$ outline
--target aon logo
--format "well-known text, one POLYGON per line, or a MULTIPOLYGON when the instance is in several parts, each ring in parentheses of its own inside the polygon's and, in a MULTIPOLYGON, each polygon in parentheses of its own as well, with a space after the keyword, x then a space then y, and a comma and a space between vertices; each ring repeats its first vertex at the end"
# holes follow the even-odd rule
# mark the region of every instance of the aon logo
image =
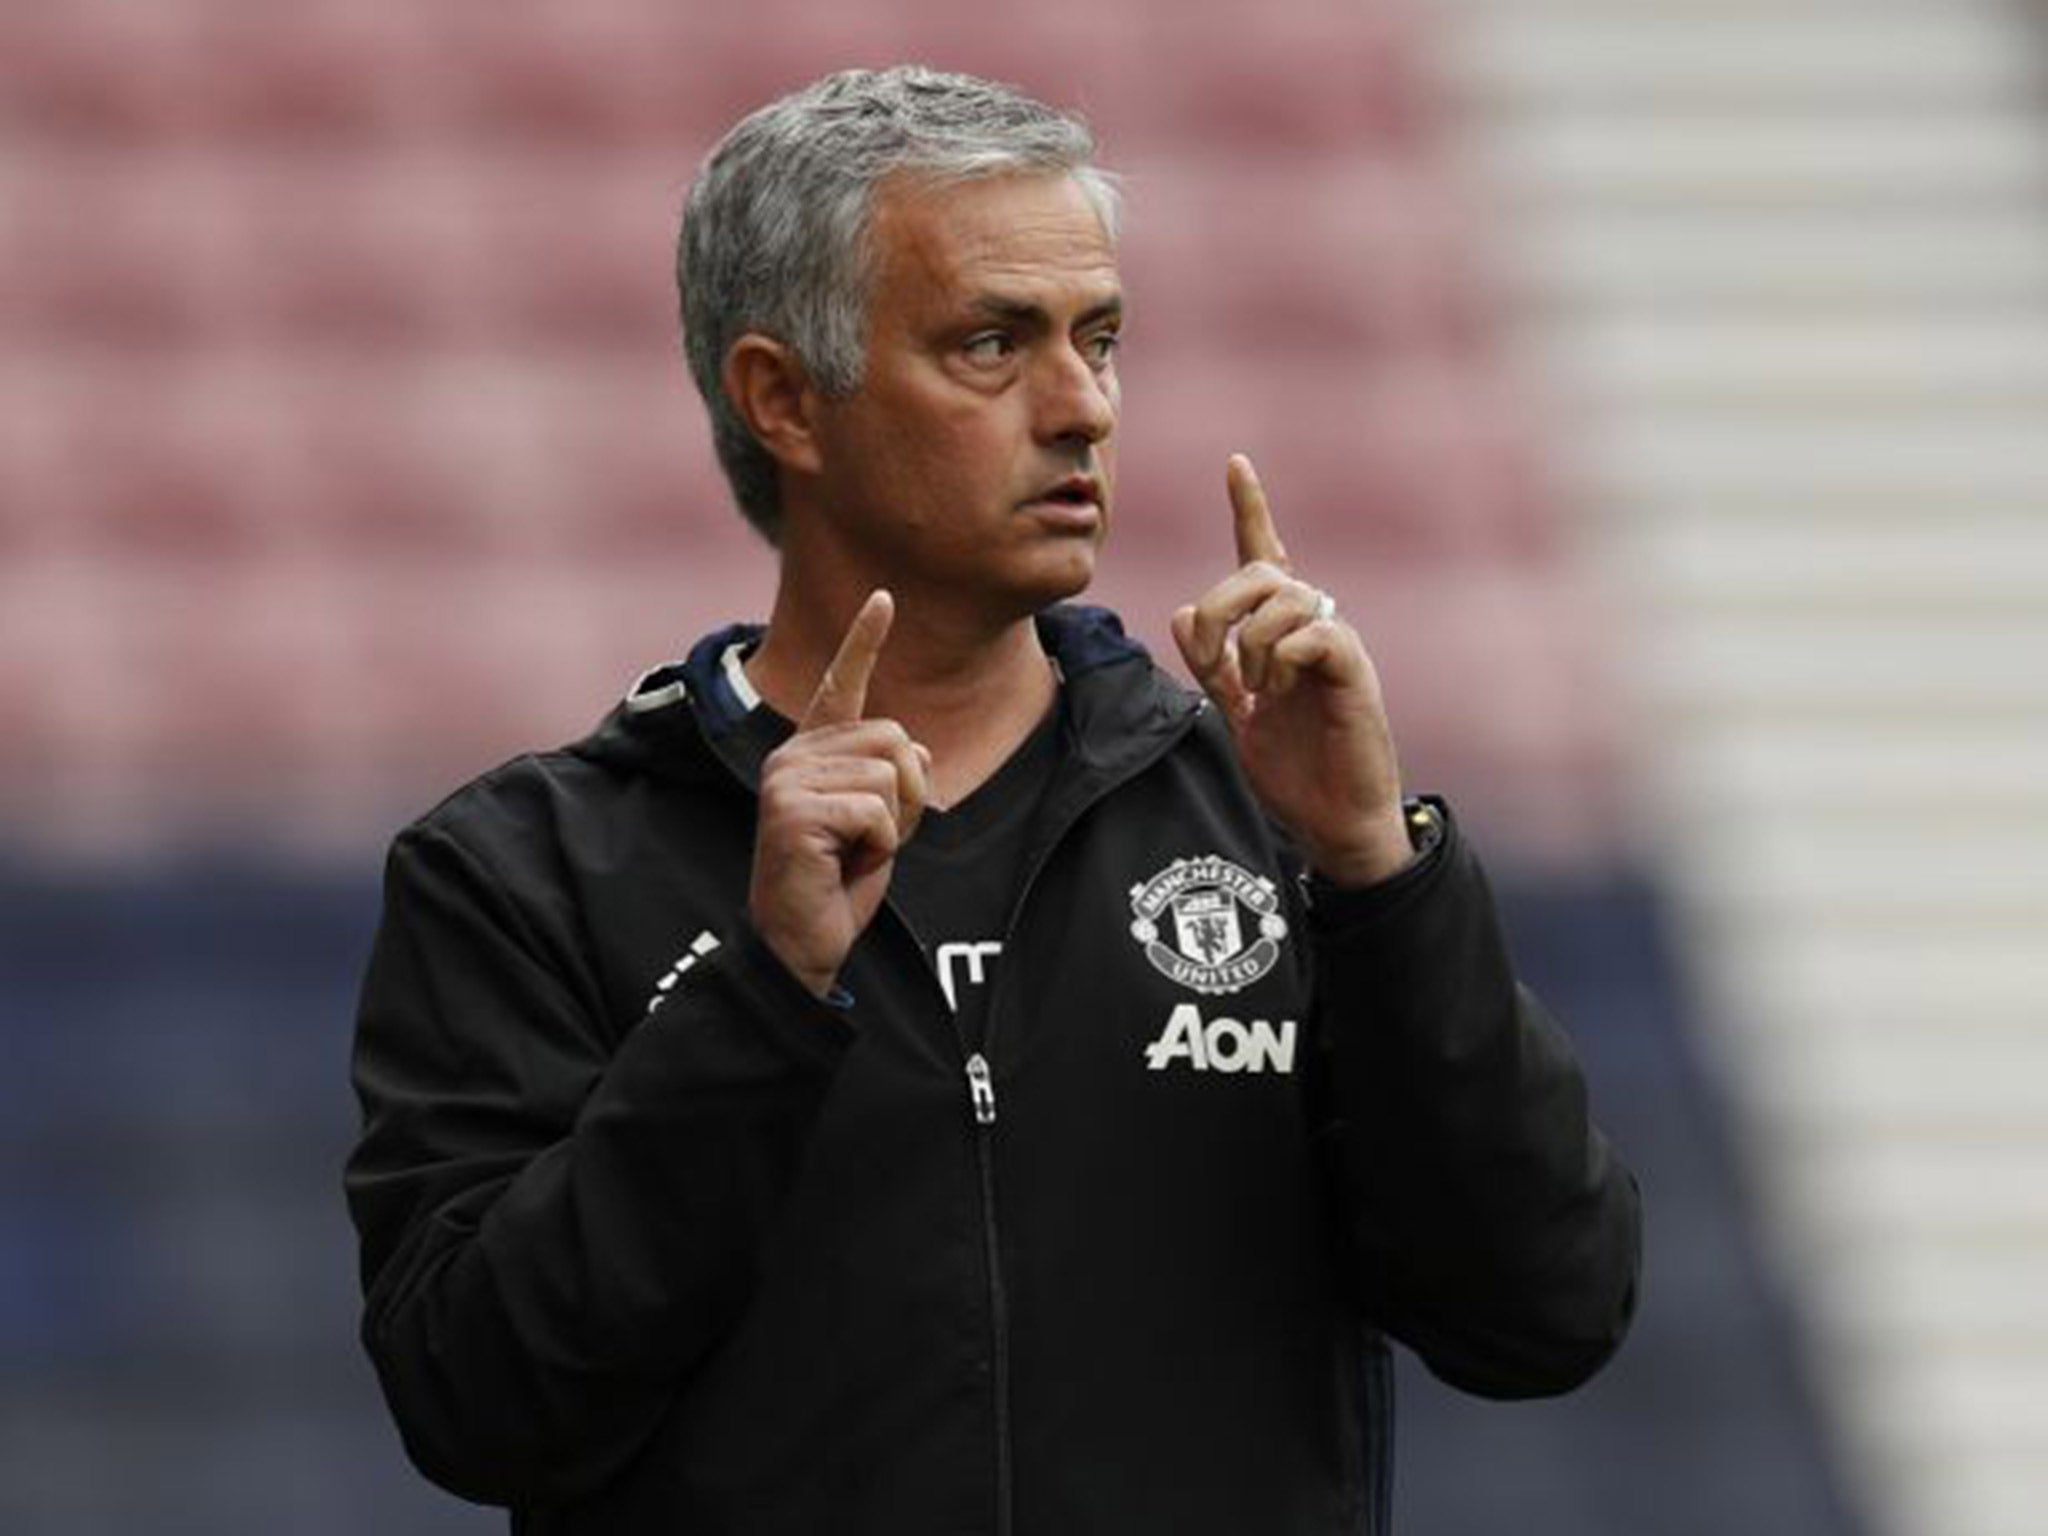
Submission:
POLYGON ((1145 1047, 1147 1063, 1151 1071, 1162 1071, 1176 1061, 1183 1061, 1194 1071, 1292 1073, 1297 1032, 1296 1020, 1287 1019, 1276 1026, 1263 1019, 1246 1022, 1223 1016, 1205 1022, 1194 1003, 1177 1005, 1159 1036, 1145 1047))

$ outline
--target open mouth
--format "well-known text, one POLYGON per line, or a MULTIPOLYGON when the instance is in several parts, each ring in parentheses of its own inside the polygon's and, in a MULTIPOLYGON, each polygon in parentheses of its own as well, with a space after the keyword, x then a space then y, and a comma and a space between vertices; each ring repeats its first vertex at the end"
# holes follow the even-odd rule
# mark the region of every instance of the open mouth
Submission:
POLYGON ((1092 477, 1077 474, 1068 477, 1042 491, 1024 505, 1042 507, 1062 507, 1100 511, 1102 498, 1100 486, 1092 477))

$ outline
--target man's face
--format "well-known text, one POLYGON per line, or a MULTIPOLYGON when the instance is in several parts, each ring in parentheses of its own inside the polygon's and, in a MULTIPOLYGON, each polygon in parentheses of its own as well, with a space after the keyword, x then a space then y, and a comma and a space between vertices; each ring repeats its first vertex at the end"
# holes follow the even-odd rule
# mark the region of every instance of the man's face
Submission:
POLYGON ((878 194, 872 227, 877 259, 863 384, 851 398, 823 403, 816 423, 822 470, 815 491, 831 542, 864 579, 980 603, 995 613, 1026 613, 1086 588, 1108 524, 1118 399, 1114 356, 1121 317, 1115 251, 1083 189, 1066 176, 1017 176, 931 187, 886 184, 878 194))

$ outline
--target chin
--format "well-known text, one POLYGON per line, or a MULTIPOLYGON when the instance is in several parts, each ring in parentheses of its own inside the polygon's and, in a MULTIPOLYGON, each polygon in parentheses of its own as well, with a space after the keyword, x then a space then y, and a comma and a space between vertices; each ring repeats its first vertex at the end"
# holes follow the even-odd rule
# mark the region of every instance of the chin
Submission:
POLYGON ((1091 585, 1095 575, 1099 545, 1095 541, 1075 542, 1065 547, 1048 550, 1039 570, 1033 573, 1044 594, 1037 606, 1042 607, 1078 596, 1091 585))
POLYGON ((991 596, 1016 617, 1027 617, 1053 605, 1081 596, 1093 582, 1095 563, 1092 550, 1085 555, 1077 554, 1063 560, 1046 559, 1036 562, 1028 571, 1018 571, 991 591, 991 596))

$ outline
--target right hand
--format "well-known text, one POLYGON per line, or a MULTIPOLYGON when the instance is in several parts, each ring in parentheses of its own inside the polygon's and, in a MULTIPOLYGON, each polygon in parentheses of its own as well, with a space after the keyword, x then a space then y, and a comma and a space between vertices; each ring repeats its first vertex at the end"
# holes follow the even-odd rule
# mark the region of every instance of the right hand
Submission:
POLYGON ((927 802, 930 755, 893 720, 863 718, 868 686, 893 618, 893 598, 879 589, 863 603, 791 737, 765 760, 761 774, 758 824, 749 895, 749 917, 766 945, 804 986, 820 998, 827 995, 856 939, 873 918, 887 890, 896 852, 911 836, 927 802))

